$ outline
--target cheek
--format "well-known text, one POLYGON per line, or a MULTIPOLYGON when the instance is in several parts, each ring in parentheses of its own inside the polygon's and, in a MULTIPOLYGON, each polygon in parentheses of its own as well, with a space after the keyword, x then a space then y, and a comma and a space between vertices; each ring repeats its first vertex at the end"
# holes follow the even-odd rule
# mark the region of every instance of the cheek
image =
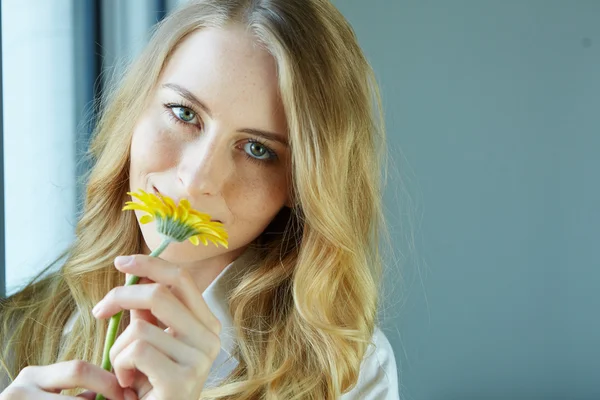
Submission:
POLYGON ((237 220, 259 223, 268 223, 277 213, 285 203, 287 196, 287 186, 284 174, 279 172, 272 173, 254 174, 241 179, 235 184, 231 185, 225 197, 230 209, 235 216, 237 220))
POLYGON ((132 139, 131 150, 131 176, 136 177, 151 172, 160 171, 170 168, 177 158, 178 149, 174 141, 169 139, 170 136, 161 121, 150 118, 142 118, 135 127, 132 139))

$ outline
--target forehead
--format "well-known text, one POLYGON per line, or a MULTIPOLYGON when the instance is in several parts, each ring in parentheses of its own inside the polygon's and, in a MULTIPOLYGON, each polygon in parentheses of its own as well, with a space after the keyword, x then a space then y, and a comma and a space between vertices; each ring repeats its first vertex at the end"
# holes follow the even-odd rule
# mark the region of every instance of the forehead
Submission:
POLYGON ((180 43, 167 63, 160 80, 160 84, 175 83, 186 88, 199 97, 208 102, 218 112, 226 106, 230 108, 238 105, 247 108, 250 104, 256 113, 256 108, 264 108, 263 112, 272 113, 280 107, 280 102, 275 59, 256 40, 252 34, 242 27, 233 25, 226 28, 206 28, 193 32, 180 43))

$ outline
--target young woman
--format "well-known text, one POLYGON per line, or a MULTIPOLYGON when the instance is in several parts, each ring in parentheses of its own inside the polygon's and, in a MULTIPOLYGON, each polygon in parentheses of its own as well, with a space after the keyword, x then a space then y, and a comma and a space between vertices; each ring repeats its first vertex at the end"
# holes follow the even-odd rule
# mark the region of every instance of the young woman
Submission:
POLYGON ((85 208, 76 230, 76 239, 57 270, 50 269, 1 304, 0 315, 4 384, 0 399, 60 399, 79 394, 90 399, 98 392, 112 399, 398 399, 397 370, 391 345, 377 326, 381 270, 379 242, 383 224, 380 173, 386 155, 377 83, 349 24, 328 0, 208 0, 188 2, 159 23, 148 45, 106 99, 90 151, 95 163, 87 179, 85 208), (120 211, 132 192, 139 189, 190 201, 193 207, 222 222, 229 235, 229 248, 174 242, 157 258, 148 256, 161 242, 153 223, 140 225, 138 213, 120 211), (100 369, 108 317, 125 309, 119 336, 110 353, 114 373, 100 369), (123 286, 127 273, 143 277, 139 285, 123 286))

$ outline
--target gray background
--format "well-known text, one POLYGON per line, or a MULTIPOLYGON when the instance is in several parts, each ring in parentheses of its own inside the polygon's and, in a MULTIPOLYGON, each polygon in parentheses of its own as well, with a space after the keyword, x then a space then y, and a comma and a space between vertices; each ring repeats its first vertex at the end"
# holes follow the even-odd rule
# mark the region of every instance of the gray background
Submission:
POLYGON ((600 1, 452 1, 347 0, 335 2, 355 28, 381 82, 392 154, 405 155, 396 159, 397 168, 405 180, 412 203, 406 203, 397 179, 391 184, 386 199, 390 215, 394 215, 393 240, 403 252, 405 285, 388 285, 394 292, 384 330, 395 350, 404 399, 600 399, 599 303, 600 265, 598 253, 600 218, 600 191, 598 185, 600 137, 600 1), (406 214, 413 216, 414 249, 405 230, 406 214))

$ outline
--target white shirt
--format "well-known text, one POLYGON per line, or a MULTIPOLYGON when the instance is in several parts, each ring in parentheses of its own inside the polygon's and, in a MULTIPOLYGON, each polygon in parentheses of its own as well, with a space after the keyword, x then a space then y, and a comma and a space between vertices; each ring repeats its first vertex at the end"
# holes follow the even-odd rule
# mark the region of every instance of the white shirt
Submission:
MULTIPOLYGON (((369 345, 361 366, 357 385, 349 392, 341 396, 341 400, 400 400, 399 393, 397 369, 393 350, 388 340, 381 330, 376 327, 373 338, 374 345, 369 345)), ((206 382, 206 387, 215 387, 234 369, 238 362, 231 354, 235 344, 235 332, 232 323, 232 318, 228 310, 226 296, 228 277, 235 273, 235 266, 243 264, 240 262, 232 262, 210 284, 203 293, 204 300, 213 314, 218 318, 222 326, 220 335, 221 351, 213 364, 206 382)), ((78 314, 74 314, 65 326, 64 333, 69 333, 78 314)))

